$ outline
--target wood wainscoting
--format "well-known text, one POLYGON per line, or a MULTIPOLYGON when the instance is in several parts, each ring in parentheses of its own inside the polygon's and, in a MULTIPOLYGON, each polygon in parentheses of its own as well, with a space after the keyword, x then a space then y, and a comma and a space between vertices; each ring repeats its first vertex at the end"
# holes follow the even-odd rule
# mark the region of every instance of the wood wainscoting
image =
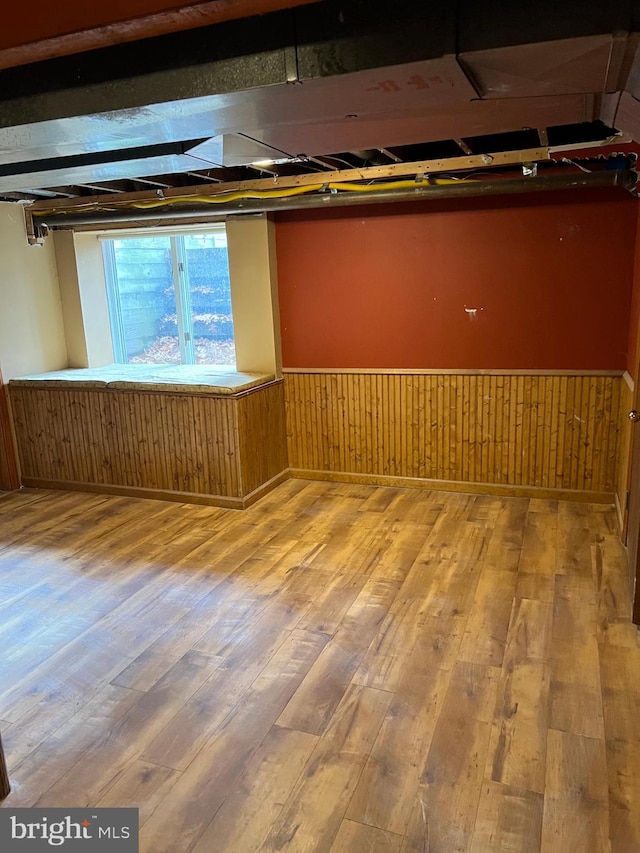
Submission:
POLYGON ((621 383, 620 400, 620 426, 618 442, 618 459, 615 501, 618 523, 622 542, 626 544, 628 515, 628 497, 630 485, 631 469, 632 434, 632 424, 628 417, 629 411, 633 408, 634 392, 634 381, 626 372, 621 383))
POLYGON ((286 476, 287 462, 284 417, 283 384, 281 379, 237 394, 175 392, 57 387, 41 382, 12 383, 10 389, 23 483, 27 486, 86 490, 244 508, 286 476))
POLYGON ((20 480, 17 465, 16 454, 12 432, 11 421, 7 392, 7 387, 4 383, 0 371, 0 490, 14 490, 20 488, 20 480))
POLYGON ((597 502, 613 502, 618 477, 617 462, 622 376, 609 372, 568 372, 368 371, 289 370, 285 376, 285 390, 289 463, 293 476, 399 485, 422 485, 458 490, 473 491, 582 499, 597 502))

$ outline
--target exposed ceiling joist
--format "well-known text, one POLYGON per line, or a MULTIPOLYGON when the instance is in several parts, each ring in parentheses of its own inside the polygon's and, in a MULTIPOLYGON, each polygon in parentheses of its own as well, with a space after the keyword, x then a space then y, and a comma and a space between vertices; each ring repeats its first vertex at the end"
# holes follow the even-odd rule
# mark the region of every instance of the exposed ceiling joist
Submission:
MULTIPOLYGON (((444 185, 416 185, 410 189, 404 186, 396 190, 383 189, 365 193, 354 191, 287 197, 244 199, 216 205, 214 211, 174 210, 110 210, 99 213, 86 213, 73 216, 59 216, 59 222, 47 220, 47 228, 68 229, 90 225, 103 229, 132 222, 140 226, 147 224, 159 225, 168 222, 218 220, 228 214, 278 212, 290 210, 350 206, 404 201, 411 202, 467 197, 479 197, 564 190, 622 187, 629 189, 635 186, 636 174, 626 170, 606 170, 587 174, 566 174, 532 177, 480 180, 456 183, 448 182, 444 185)), ((31 242, 40 242, 41 238, 36 231, 30 230, 31 242)), ((32 221, 27 229, 34 229, 32 221)))
MULTIPOLYGON (((458 155, 492 157, 470 168, 500 167, 492 152, 523 150, 522 158, 534 163, 533 149, 563 150, 558 146, 598 140, 623 129, 635 136, 637 91, 640 17, 630 11, 628 0, 610 0, 605 9, 595 0, 569 2, 579 17, 549 0, 544 14, 532 15, 541 0, 481 13, 470 3, 454 6, 442 0, 432 9, 415 0, 400 0, 390 19, 385 0, 325 0, 290 10, 165 36, 3 71, 0 118, 0 199, 37 198, 43 192, 67 185, 83 201, 88 187, 104 198, 115 181, 119 190, 138 190, 148 186, 169 192, 193 183, 206 193, 210 184, 240 184, 249 189, 265 178, 273 188, 315 180, 322 169, 328 180, 360 180, 363 167, 438 162, 424 171, 467 168, 458 155), (166 159, 154 163, 149 145, 166 159)), ((242 8, 245 14, 298 3, 266 0, 215 0, 218 11, 242 8)), ((207 0, 176 0, 178 7, 209 8, 207 0)), ((42 22, 39 18, 24 30, 29 38, 42 22)), ((138 0, 131 0, 130 14, 135 18, 138 0)))
MULTIPOLYGON (((537 161, 547 161, 551 159, 547 148, 536 148, 516 151, 438 159, 408 163, 396 163, 387 165, 311 173, 294 176, 239 181, 174 188, 154 192, 124 193, 110 199, 103 195, 83 198, 78 207, 86 209, 92 205, 103 205, 107 203, 117 205, 178 197, 201 196, 205 194, 216 195, 240 191, 282 190, 321 183, 367 181, 420 175, 425 176, 513 165, 537 161)), ((34 203, 30 209, 35 214, 60 208, 60 203, 44 201, 34 203)))
POLYGON ((637 176, 628 157, 615 169, 582 170, 580 175, 552 160, 548 148, 434 160, 292 176, 284 178, 184 187, 163 190, 85 197, 73 203, 57 200, 36 202, 25 209, 28 239, 31 244, 41 243, 48 230, 95 224, 108 226, 114 223, 161 223, 167 220, 192 220, 199 217, 203 223, 228 214, 252 213, 321 207, 515 193, 619 186, 635 193, 637 176), (550 165, 546 173, 538 176, 537 163, 550 165))
POLYGON ((377 150, 393 162, 398 163, 402 162, 402 158, 385 148, 382 147, 377 150))
POLYGON ((460 138, 454 138, 454 141, 458 146, 463 153, 469 156, 473 154, 473 152, 466 142, 460 138))

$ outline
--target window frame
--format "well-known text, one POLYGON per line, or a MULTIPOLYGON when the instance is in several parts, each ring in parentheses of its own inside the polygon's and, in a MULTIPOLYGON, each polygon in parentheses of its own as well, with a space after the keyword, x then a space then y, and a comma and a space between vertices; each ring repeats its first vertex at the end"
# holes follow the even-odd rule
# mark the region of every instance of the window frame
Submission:
MULTIPOLYGON (((104 270, 114 361, 118 363, 130 363, 127 357, 127 349, 115 253, 115 241, 145 237, 165 238, 169 236, 170 244, 173 287, 176 307, 177 333, 181 361, 180 365, 193 365, 197 364, 193 328, 191 298, 185 240, 187 236, 224 233, 228 253, 228 243, 225 223, 212 223, 206 226, 179 232, 157 230, 153 232, 132 231, 126 234, 104 234, 99 237, 102 247, 104 270)), ((231 299, 231 283, 229 277, 229 290, 231 299)), ((235 322, 234 327, 234 344, 235 342, 235 322)))

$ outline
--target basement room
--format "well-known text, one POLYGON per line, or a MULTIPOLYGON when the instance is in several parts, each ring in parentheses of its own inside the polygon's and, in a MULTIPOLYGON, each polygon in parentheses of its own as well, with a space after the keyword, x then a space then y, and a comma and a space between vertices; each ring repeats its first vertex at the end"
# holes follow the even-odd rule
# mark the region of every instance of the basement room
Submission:
POLYGON ((58 8, 40 1, 6 12, 0 50, 0 851, 98 848, 123 853, 632 853, 640 850, 640 500, 640 10, 630 2, 419 3, 414 0, 130 0, 101 8, 74 0, 58 8))

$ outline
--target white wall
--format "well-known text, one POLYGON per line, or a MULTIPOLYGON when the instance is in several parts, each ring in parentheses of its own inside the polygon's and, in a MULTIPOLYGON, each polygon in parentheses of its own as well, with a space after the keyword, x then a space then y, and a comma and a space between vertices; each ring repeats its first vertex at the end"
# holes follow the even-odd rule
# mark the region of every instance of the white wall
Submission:
MULTIPOLYGON (((113 362, 101 249, 96 235, 62 232, 46 239, 42 248, 27 245, 21 208, 18 204, 0 203, 0 364, 4 380, 19 376, 71 367, 95 367, 113 362)), ((265 216, 228 221, 227 229, 238 370, 281 374, 274 225, 265 216)))
POLYGON ((87 366, 97 367, 113 363, 114 359, 103 257, 102 247, 95 234, 73 234, 76 250, 78 278, 87 351, 87 366))
POLYGON ((68 366, 75 368, 98 367, 113 363, 114 359, 101 245, 96 234, 74 233, 70 231, 59 231, 52 235, 56 255, 68 356, 68 366))
POLYGON ((53 240, 47 239, 43 247, 32 247, 27 244, 21 205, 9 203, 0 203, 0 363, 4 380, 23 375, 60 369, 67 367, 67 354, 53 240))
POLYGON ((89 366, 78 278, 76 253, 73 232, 69 231, 53 232, 49 239, 53 240, 57 265, 57 269, 68 358, 68 366, 74 368, 84 368, 89 366))
POLYGON ((275 236, 275 226, 266 215, 251 217, 230 217, 226 223, 237 370, 242 371, 281 375, 281 357, 275 236))

